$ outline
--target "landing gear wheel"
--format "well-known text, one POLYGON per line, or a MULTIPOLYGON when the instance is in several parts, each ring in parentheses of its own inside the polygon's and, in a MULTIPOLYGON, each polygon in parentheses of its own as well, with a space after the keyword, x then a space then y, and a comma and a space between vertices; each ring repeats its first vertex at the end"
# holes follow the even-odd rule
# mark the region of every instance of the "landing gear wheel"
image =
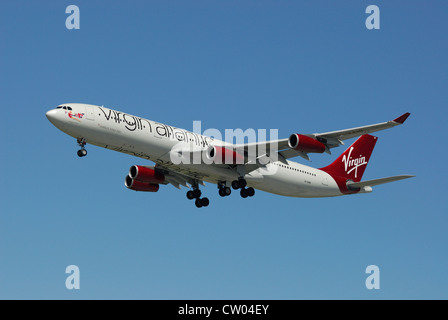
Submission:
POLYGON ((250 187, 246 189, 246 192, 249 197, 250 197, 254 196, 255 192, 254 188, 250 187))
POLYGON ((200 200, 200 201, 203 207, 207 207, 209 204, 209 199, 205 197, 201 199, 200 200))
POLYGON ((240 194, 242 198, 246 198, 250 195, 248 195, 247 189, 241 189, 240 194))
POLYGON ((195 204, 197 208, 201 208, 203 205, 201 199, 197 198, 199 199, 196 199, 195 204))
POLYGON ((240 189, 239 188, 239 184, 238 180, 233 180, 235 181, 232 181, 231 185, 234 190, 240 189))
POLYGON ((201 199, 201 198, 196 199, 195 204, 197 208, 206 207, 210 204, 208 203, 210 203, 208 198, 204 197, 204 198, 201 199))
POLYGON ((195 189, 191 192, 193 192, 194 198, 199 199, 201 197, 202 193, 199 189, 195 189))
POLYGON ((231 193, 231 189, 228 187, 223 187, 219 189, 219 194, 221 197, 225 197, 230 195, 231 193))
POLYGON ((84 138, 79 138, 78 137, 77 142, 78 145, 81 149, 77 151, 77 155, 80 157, 85 157, 87 154, 87 150, 85 148, 86 142, 84 138))
POLYGON ((238 182, 239 188, 243 189, 244 188, 246 187, 247 183, 245 179, 239 179, 238 182))
POLYGON ((85 157, 87 154, 87 150, 83 149, 81 149, 77 151, 77 155, 80 157, 85 157))
POLYGON ((186 192, 188 193, 186 194, 188 199, 191 200, 195 198, 194 193, 194 192, 190 190, 191 191, 186 192))

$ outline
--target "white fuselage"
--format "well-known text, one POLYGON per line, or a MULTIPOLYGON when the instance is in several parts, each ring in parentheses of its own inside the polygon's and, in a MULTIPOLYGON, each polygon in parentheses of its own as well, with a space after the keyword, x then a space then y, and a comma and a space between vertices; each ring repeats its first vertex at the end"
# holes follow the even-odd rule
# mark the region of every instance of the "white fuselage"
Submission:
MULTIPOLYGON (((77 139, 84 138, 87 143, 153 161, 167 169, 192 177, 199 177, 206 182, 213 183, 238 179, 239 173, 234 168, 204 164, 174 164, 171 160, 171 152, 174 146, 178 147, 184 145, 194 149, 204 149, 212 145, 226 145, 227 143, 198 134, 164 124, 94 105, 69 103, 62 105, 68 107, 50 110, 47 114, 48 119, 60 130, 77 139)), ((343 195, 331 175, 323 171, 287 160, 283 162, 277 161, 269 164, 264 168, 257 169, 244 175, 248 185, 260 190, 285 196, 296 197, 327 197, 343 195)))

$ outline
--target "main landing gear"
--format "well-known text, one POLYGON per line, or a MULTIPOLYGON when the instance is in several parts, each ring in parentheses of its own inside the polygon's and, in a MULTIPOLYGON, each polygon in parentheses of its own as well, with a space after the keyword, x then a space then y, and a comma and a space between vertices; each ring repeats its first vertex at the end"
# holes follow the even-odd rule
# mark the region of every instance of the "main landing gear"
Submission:
POLYGON ((84 138, 78 138, 77 141, 78 147, 79 145, 81 149, 77 151, 77 155, 80 157, 85 157, 87 154, 87 150, 85 148, 86 142, 84 138))
MULTIPOLYGON (((201 199, 202 193, 200 190, 197 182, 194 182, 192 189, 187 192, 186 195, 189 200, 195 199, 195 204, 197 208, 206 207, 210 204, 209 199, 205 197, 201 199)), ((237 179, 239 180, 234 180, 231 184, 232 188, 235 190, 241 189, 240 194, 242 198, 245 198, 254 196, 255 192, 254 188, 250 187, 246 188, 247 184, 246 180, 242 178, 237 179)), ((219 196, 224 197, 228 196, 232 193, 231 188, 226 186, 226 182, 219 181, 218 184, 219 196)))
POLYGON ((254 196, 255 192, 254 188, 250 187, 246 188, 247 184, 246 180, 242 178, 240 178, 237 180, 232 181, 232 188, 235 190, 241 189, 240 194, 242 198, 245 198, 254 196))
POLYGON ((225 185, 226 184, 221 182, 219 183, 218 184, 219 194, 221 197, 225 197, 230 195, 231 193, 231 188, 230 188, 225 185))
POLYGON ((186 197, 190 200, 196 199, 195 202, 196 207, 200 208, 203 207, 207 207, 209 204, 209 199, 205 197, 204 198, 200 198, 202 194, 202 193, 198 187, 196 186, 192 188, 194 189, 193 190, 189 190, 186 195, 188 196, 186 197))

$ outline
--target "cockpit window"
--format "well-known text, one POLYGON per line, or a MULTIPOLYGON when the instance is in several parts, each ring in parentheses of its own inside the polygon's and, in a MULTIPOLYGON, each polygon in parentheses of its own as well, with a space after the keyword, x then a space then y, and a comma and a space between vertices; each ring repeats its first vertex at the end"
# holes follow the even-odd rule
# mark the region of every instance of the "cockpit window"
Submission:
POLYGON ((57 109, 61 109, 61 108, 65 110, 70 110, 71 112, 72 108, 68 106, 58 106, 57 109))
POLYGON ((62 106, 58 106, 57 109, 63 108, 62 107, 62 106))

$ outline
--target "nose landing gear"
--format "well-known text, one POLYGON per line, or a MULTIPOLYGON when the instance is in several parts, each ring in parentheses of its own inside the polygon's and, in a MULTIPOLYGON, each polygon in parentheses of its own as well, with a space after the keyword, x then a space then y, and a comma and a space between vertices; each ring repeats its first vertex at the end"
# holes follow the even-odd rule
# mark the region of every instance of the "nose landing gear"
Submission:
POLYGON ((77 155, 80 157, 85 157, 87 154, 87 150, 85 148, 86 142, 84 138, 79 138, 78 137, 77 142, 78 145, 81 149, 77 151, 77 155))

